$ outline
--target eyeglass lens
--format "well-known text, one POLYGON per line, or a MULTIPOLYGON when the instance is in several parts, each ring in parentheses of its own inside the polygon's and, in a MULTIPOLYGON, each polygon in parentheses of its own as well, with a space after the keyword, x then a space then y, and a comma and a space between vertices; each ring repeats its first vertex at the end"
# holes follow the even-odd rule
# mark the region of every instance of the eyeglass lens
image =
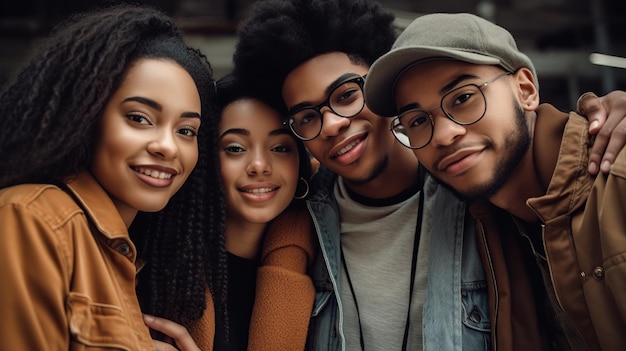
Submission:
POLYGON ((434 125, 431 114, 436 108, 441 108, 443 112, 448 118, 461 125, 468 125, 476 122, 482 118, 486 109, 486 101, 481 89, 477 85, 471 84, 456 89, 443 96, 440 105, 429 111, 414 109, 406 111, 395 118, 392 126, 392 130, 398 141, 405 146, 415 149, 425 147, 431 140, 433 135, 434 125))
POLYGON ((289 119, 289 125, 293 132, 300 138, 304 140, 311 140, 318 136, 321 131, 323 121, 322 108, 327 106, 335 114, 339 116, 348 118, 357 115, 364 108, 364 98, 362 88, 363 79, 359 77, 354 79, 351 79, 336 87, 330 94, 327 100, 318 106, 308 107, 295 112, 289 119))

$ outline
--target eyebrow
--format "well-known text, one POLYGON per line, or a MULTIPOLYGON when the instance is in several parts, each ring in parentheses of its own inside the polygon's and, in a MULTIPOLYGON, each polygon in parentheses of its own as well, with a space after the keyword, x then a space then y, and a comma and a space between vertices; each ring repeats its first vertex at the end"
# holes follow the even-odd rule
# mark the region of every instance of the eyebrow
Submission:
MULTIPOLYGON (((128 102, 137 102, 148 106, 160 112, 163 110, 163 106, 157 102, 151 99, 143 97, 137 96, 134 96, 127 98, 122 101, 123 103, 128 102)), ((196 112, 186 111, 181 114, 180 117, 195 118, 200 118, 200 114, 196 112)))
POLYGON ((218 139, 219 140, 220 140, 227 135, 231 134, 235 134, 239 135, 248 136, 250 135, 250 133, 247 129, 241 128, 230 128, 232 129, 228 129, 221 134, 218 139))
POLYGON ((452 90, 461 82, 470 79, 476 79, 480 77, 474 75, 468 74, 463 74, 453 79, 450 83, 446 84, 439 92, 441 96, 452 90))
MULTIPOLYGON (((470 79, 476 79, 480 77, 474 75, 468 74, 463 74, 458 76, 451 81, 439 90, 440 97, 444 95, 455 88, 461 82, 470 79)), ((418 109, 422 108, 420 104, 414 102, 404 106, 398 110, 398 115, 408 110, 413 109, 418 109)))
MULTIPOLYGON (((250 131, 244 128, 230 128, 232 129, 228 129, 221 134, 218 139, 219 140, 230 134, 235 134, 245 136, 250 136, 250 131)), ((286 135, 290 135, 290 131, 288 129, 284 128, 278 128, 280 129, 273 130, 268 133, 269 136, 274 136, 288 134, 286 135)))
MULTIPOLYGON (((344 73, 329 84, 325 90, 325 95, 328 96, 335 89, 342 84, 348 80, 353 78, 360 77, 360 75, 355 73, 344 73)), ((311 107, 316 105, 309 102, 303 102, 293 106, 293 107, 289 109, 289 114, 293 111, 298 110, 305 107, 311 107)))

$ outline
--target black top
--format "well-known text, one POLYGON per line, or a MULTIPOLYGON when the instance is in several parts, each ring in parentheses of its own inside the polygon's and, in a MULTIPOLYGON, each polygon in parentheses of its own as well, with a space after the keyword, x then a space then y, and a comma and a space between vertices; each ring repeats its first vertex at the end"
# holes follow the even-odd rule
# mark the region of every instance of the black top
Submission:
POLYGON ((248 343, 248 334, 253 304, 255 296, 256 278, 257 270, 259 263, 259 259, 247 259, 228 253, 228 290, 227 299, 229 335, 230 344, 226 342, 224 320, 220 314, 216 314, 216 330, 213 351, 225 351, 246 350, 248 343))

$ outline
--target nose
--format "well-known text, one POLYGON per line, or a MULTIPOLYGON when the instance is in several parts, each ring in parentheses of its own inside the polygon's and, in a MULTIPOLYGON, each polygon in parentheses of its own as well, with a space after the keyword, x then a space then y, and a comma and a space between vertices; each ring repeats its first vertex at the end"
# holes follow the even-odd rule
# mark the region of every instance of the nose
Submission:
POLYGON ((270 175, 272 172, 271 165, 267 157, 266 153, 261 150, 256 151, 251 153, 252 156, 246 170, 249 175, 259 175, 261 174, 266 175, 270 175))
POLYGON ((351 124, 351 119, 343 117, 336 115, 330 108, 326 108, 321 112, 323 120, 322 129, 320 133, 320 137, 326 139, 339 135, 342 129, 346 128, 351 124))
POLYGON ((172 159, 178 157, 178 147, 174 133, 174 131, 164 130, 160 133, 156 133, 154 140, 148 143, 147 150, 152 154, 165 159, 172 159))
POLYGON ((433 136, 431 142, 434 146, 447 146, 453 144, 458 137, 466 134, 467 130, 466 127, 458 124, 452 120, 439 108, 430 112, 434 123, 433 136))

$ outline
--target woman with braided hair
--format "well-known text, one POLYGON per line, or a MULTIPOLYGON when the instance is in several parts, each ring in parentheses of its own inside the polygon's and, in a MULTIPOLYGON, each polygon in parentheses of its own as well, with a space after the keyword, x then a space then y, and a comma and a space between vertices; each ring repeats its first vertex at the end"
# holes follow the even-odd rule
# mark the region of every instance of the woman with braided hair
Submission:
MULTIPOLYGON (((284 125, 278 109, 251 92, 230 73, 216 82, 215 117, 212 121, 218 129, 217 143, 222 182, 213 186, 222 189, 226 210, 222 218, 227 255, 228 279, 227 318, 222 314, 214 314, 209 307, 200 320, 191 324, 188 329, 202 350, 303 350, 306 338, 315 292, 311 279, 306 273, 314 258, 315 244, 312 222, 304 202, 309 192, 310 160, 302 142, 294 137, 284 125)), ((202 139, 203 143, 213 141, 202 139)))
POLYGON ((225 313, 225 252, 221 219, 215 220, 224 209, 218 190, 210 184, 220 179, 216 150, 210 150, 212 143, 198 143, 198 138, 216 139, 215 125, 206 122, 213 85, 212 70, 205 57, 185 44, 181 31, 164 13, 145 7, 115 6, 72 17, 56 28, 11 85, 0 96, 0 222, 3 228, 0 249, 0 275, 3 279, 0 302, 4 322, 0 332, 0 350, 83 350, 87 349, 166 350, 172 347, 152 339, 146 324, 174 339, 180 350, 198 350, 182 326, 200 318, 206 306, 215 302, 216 313, 225 313), (206 288, 213 292, 211 301, 206 301, 206 288), (143 311, 163 318, 142 315, 143 311), (139 285, 135 278, 139 269, 139 285))

